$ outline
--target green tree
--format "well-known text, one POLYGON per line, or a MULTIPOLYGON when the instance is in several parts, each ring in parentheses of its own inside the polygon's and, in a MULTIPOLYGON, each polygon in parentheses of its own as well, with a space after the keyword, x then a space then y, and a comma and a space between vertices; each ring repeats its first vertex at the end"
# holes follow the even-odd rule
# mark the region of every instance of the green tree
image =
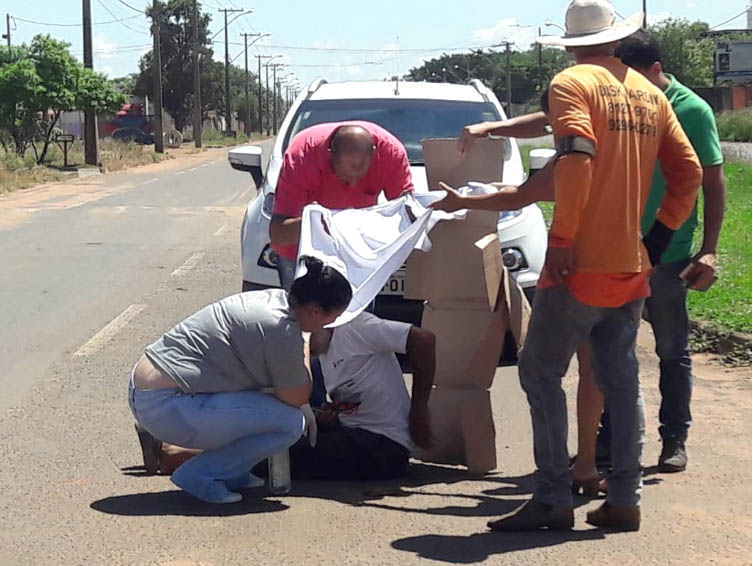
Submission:
MULTIPOLYGON (((191 3, 184 0, 169 0, 159 4, 159 13, 162 71, 163 109, 174 119, 177 130, 182 130, 191 120, 193 106, 192 37, 191 3)), ((203 115, 213 109, 224 115, 225 109, 224 64, 213 59, 212 43, 208 34, 211 15, 202 12, 199 24, 200 82, 203 115)), ((231 88, 232 110, 238 112, 242 120, 245 116, 245 71, 231 64, 231 88)), ((150 50, 141 59, 139 65, 140 70, 134 92, 140 96, 153 96, 153 54, 150 50)), ((254 74, 250 80, 251 109, 257 108, 257 94, 254 74)), ((257 123, 259 113, 255 109, 252 114, 252 122, 257 123)), ((152 9, 147 11, 151 18, 152 9)))
POLYGON ((63 111, 79 110, 101 112, 114 109, 124 100, 112 87, 104 76, 84 67, 69 52, 70 44, 54 39, 47 35, 36 35, 27 49, 19 53, 19 58, 0 67, 0 129, 6 132, 5 137, 11 139, 18 154, 22 156, 30 143, 34 147, 39 164, 44 162, 56 126, 63 111), (42 141, 42 150, 38 152, 34 141, 42 141))
POLYGON ((690 87, 713 87, 714 57, 715 43, 713 39, 703 37, 702 33, 709 30, 708 24, 700 21, 692 22, 682 19, 668 19, 651 26, 649 30, 657 39, 662 49, 664 70, 675 75, 680 82, 690 87))

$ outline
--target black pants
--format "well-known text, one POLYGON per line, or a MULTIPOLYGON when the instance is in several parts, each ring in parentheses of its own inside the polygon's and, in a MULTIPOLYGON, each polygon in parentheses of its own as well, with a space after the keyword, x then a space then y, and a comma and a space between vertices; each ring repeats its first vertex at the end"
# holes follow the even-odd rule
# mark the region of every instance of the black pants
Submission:
POLYGON ((295 479, 322 480, 366 480, 387 479, 401 476, 406 473, 410 452, 406 447, 382 435, 371 432, 364 429, 339 426, 330 431, 323 431, 319 433, 316 446, 311 448, 305 435, 290 448, 291 475, 295 479))

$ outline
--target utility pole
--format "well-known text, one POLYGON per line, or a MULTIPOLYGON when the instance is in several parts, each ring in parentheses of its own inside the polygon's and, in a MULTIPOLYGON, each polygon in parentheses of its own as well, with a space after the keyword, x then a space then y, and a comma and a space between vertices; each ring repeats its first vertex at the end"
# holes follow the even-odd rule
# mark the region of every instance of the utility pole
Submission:
POLYGON ((642 4, 643 14, 643 28, 645 31, 648 27, 647 26, 647 0, 643 0, 642 4))
POLYGON ((273 72, 273 81, 272 85, 273 93, 273 134, 276 135, 277 133, 277 105, 278 93, 279 85, 277 84, 276 73, 277 68, 285 66, 281 64, 272 64, 273 72))
POLYGON ((258 65, 258 72, 257 76, 258 84, 258 99, 259 121, 259 133, 263 134, 264 123, 262 103, 263 99, 262 91, 261 70, 261 60, 264 59, 271 58, 271 56, 265 55, 254 55, 257 59, 258 65))
MULTIPOLYGON (((265 85, 265 93, 266 103, 265 107, 267 115, 269 112, 269 60, 265 65, 265 72, 266 76, 265 85)), ((269 135, 271 130, 270 129, 270 121, 271 120, 267 119, 267 135, 269 135)))
POLYGON ((193 0, 193 9, 192 13, 193 19, 193 40, 192 53, 194 98, 193 101, 193 135, 196 148, 202 148, 202 119, 201 100, 200 77, 199 46, 199 13, 197 0, 193 0))
MULTIPOLYGON (((543 72, 542 49, 542 44, 537 42, 538 60, 538 66, 539 86, 540 90, 543 90, 543 72)), ((538 30, 538 34, 537 38, 541 36, 541 28, 539 25, 538 30)))
POLYGON ((261 33, 253 33, 251 34, 245 33, 240 34, 244 37, 245 65, 245 96, 246 108, 245 133, 250 134, 251 114, 249 91, 249 80, 248 57, 248 37, 261 37, 261 33))
POLYGON ((152 16, 153 52, 153 80, 154 84, 153 101, 154 110, 153 115, 155 147, 155 153, 164 153, 163 127, 162 120, 162 90, 161 77, 162 73, 161 64, 160 27, 159 0, 153 0, 152 16))
MULTIPOLYGON (((99 165, 99 151, 96 113, 92 110, 89 110, 84 113, 84 131, 85 163, 91 165, 99 165)), ((93 56, 91 8, 90 0, 83 0, 82 6, 83 24, 84 67, 88 68, 93 68, 93 56)), ((10 37, 8 40, 10 45, 10 37)))
POLYGON ((11 37, 10 18, 10 14, 6 12, 6 29, 7 33, 3 35, 3 39, 7 39, 9 62, 11 62, 12 55, 11 46, 11 37))
POLYGON ((224 28, 225 42, 225 104, 226 126, 226 135, 231 131, 231 104, 230 91, 229 68, 229 54, 228 31, 228 13, 237 12, 242 12, 243 10, 239 8, 233 9, 222 8, 217 10, 224 13, 225 24, 224 28))

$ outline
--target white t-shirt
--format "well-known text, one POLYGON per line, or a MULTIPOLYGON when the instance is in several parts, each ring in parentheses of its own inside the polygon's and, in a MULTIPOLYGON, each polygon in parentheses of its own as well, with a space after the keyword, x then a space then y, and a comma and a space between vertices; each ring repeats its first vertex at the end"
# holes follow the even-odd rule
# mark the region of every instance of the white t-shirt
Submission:
POLYGON ((405 353, 411 324, 384 320, 364 311, 347 324, 334 328, 328 351, 319 357, 326 389, 334 403, 346 402, 361 403, 350 414, 343 412, 338 414, 342 425, 355 428, 362 428, 374 433, 383 435, 412 450, 409 427, 410 397, 395 353, 405 353))

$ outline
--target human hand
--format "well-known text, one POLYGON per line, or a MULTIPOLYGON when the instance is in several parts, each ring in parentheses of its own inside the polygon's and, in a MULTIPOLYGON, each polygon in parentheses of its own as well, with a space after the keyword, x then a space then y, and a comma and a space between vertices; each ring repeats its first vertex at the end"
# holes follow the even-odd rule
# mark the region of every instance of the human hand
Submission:
POLYGON ((707 252, 701 251, 694 257, 689 265, 679 276, 687 282, 688 288, 699 291, 706 291, 712 286, 716 279, 716 270, 715 266, 716 260, 716 254, 713 252, 707 252))
POLYGON ((566 282, 566 278, 574 273, 575 269, 575 265, 572 246, 562 247, 556 247, 550 245, 547 251, 545 263, 545 267, 550 278, 557 284, 562 284, 566 282))
POLYGON ((440 188, 447 192, 445 198, 429 205, 431 209, 449 212, 453 212, 465 208, 464 199, 459 193, 445 183, 441 182, 439 184, 440 188))
POLYGON ((323 430, 331 430, 337 426, 338 422, 338 417, 337 412, 328 404, 324 404, 321 409, 316 412, 316 419, 318 427, 323 430))
POLYGON ((305 431, 307 434, 308 440, 311 447, 315 447, 316 445, 318 429, 317 420, 312 409, 308 403, 301 406, 300 409, 303 415, 305 422, 305 431))
POLYGON ((483 121, 482 123, 472 124, 464 127, 461 133, 458 143, 458 148, 461 155, 467 154, 476 139, 488 136, 488 132, 486 128, 486 125, 483 121))
POLYGON ((431 421, 427 405, 420 406, 411 408, 410 417, 410 431, 411 437, 415 445, 421 448, 429 450, 434 445, 436 440, 433 434, 431 426, 431 421))

